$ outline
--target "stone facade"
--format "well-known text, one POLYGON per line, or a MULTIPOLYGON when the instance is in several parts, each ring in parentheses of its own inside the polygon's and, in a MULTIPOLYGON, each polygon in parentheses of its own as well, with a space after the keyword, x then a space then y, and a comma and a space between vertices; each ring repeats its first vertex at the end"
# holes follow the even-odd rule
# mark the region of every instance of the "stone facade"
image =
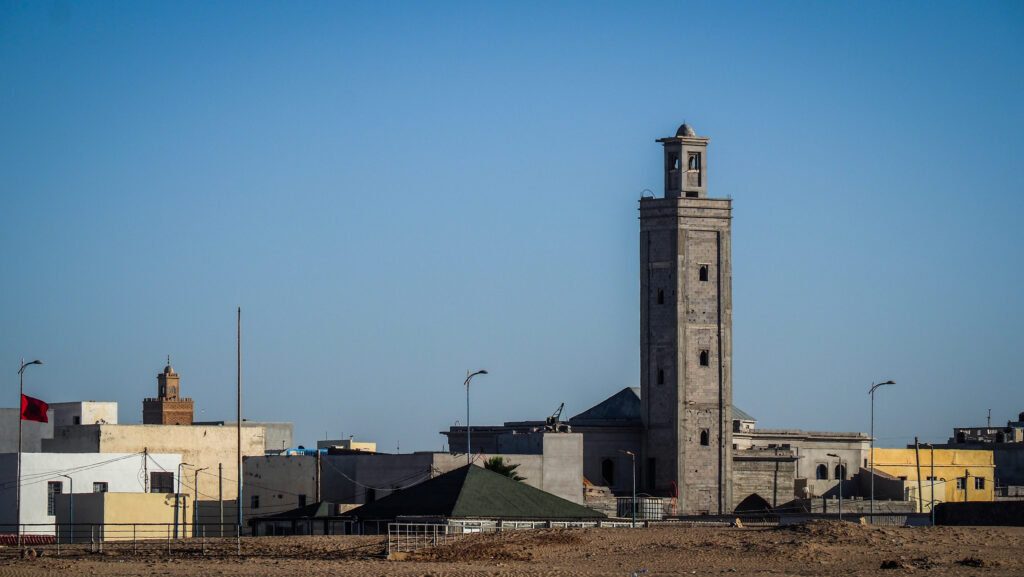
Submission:
POLYGON ((768 507, 774 509, 792 502, 794 498, 795 488, 795 463, 797 459, 792 450, 779 448, 752 448, 733 451, 733 492, 735 498, 729 510, 748 511, 761 509, 768 507))
POLYGON ((158 374, 158 398, 144 398, 143 403, 143 424, 184 425, 189 425, 193 424, 194 408, 192 398, 179 398, 179 376, 170 365, 168 360, 168 364, 162 373, 158 374))
POLYGON ((679 512, 724 514, 732 508, 732 391, 731 200, 706 197, 707 145, 710 139, 696 136, 685 123, 674 137, 659 139, 665 148, 665 197, 640 199, 641 343, 641 416, 645 433, 639 466, 645 491, 655 495, 676 496, 679 512))

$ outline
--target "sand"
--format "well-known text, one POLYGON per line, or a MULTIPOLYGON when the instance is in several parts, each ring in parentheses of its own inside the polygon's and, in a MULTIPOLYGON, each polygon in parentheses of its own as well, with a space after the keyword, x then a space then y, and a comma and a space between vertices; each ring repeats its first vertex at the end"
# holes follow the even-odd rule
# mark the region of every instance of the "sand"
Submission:
POLYGON ((156 543, 133 554, 130 545, 106 546, 103 553, 80 549, 56 556, 52 546, 39 548, 40 558, 22 558, 14 547, 0 550, 0 575, 285 575, 303 577, 310 575, 351 575, 428 577, 484 575, 504 576, 557 575, 629 576, 634 571, 648 569, 647 575, 893 575, 916 574, 947 575, 1024 575, 1024 527, 970 527, 880 528, 833 521, 816 521, 780 528, 684 528, 533 530, 468 536, 452 544, 419 551, 402 560, 384 560, 385 540, 381 537, 276 537, 243 539, 243 557, 234 556, 234 541, 222 543, 222 550, 209 550, 177 548, 168 557, 165 544, 156 543))

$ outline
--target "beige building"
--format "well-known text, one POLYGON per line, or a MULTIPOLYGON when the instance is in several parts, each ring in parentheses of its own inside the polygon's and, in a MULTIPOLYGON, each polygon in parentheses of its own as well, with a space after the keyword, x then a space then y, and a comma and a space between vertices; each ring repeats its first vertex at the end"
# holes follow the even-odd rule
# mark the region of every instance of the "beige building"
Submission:
MULTIPOLYGON (((179 453, 183 463, 181 485, 183 493, 193 494, 196 469, 202 469, 198 475, 200 499, 218 499, 219 467, 223 466, 223 499, 234 499, 237 495, 237 427, 213 426, 145 425, 80 425, 76 426, 55 427, 53 439, 43 439, 43 451, 55 453, 137 453, 145 451, 152 453, 179 453)), ((260 427, 242 427, 241 451, 243 456, 264 456, 264 432, 260 427)), ((173 486, 168 492, 177 491, 177 478, 173 486)))
POLYGON ((101 492, 103 493, 76 493, 72 495, 62 495, 55 500, 56 522, 59 528, 58 538, 63 543, 69 542, 69 525, 72 521, 71 498, 73 502, 74 541, 81 543, 96 539, 107 541, 167 538, 169 529, 173 537, 174 524, 177 523, 179 536, 191 536, 191 523, 185 521, 185 517, 191 518, 191 500, 184 496, 176 503, 174 494, 101 492), (157 527, 149 524, 164 524, 157 527))
POLYGON ((63 426, 89 424, 118 424, 118 407, 117 402, 77 401, 71 402, 50 403, 49 406, 54 415, 53 420, 53 426, 63 426))

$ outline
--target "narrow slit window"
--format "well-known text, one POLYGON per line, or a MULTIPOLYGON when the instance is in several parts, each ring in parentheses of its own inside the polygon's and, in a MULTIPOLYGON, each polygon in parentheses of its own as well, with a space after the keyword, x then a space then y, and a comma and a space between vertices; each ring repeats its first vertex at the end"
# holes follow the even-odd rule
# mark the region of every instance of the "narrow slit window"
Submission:
POLYGON ((709 437, 710 437, 708 429, 702 429, 700 433, 700 445, 705 446, 710 446, 710 441, 709 437))
POLYGON ((657 304, 662 305, 660 304, 664 304, 664 290, 662 289, 658 289, 657 298, 657 304))
POLYGON ((702 366, 709 366, 709 351, 706 349, 700 351, 699 356, 699 364, 702 366))
POLYGON ((259 495, 252 495, 251 498, 251 509, 259 509, 260 505, 260 502, 259 495))
POLYGON ((657 374, 656 381, 658 385, 664 384, 664 370, 660 368, 657 370, 657 374))
POLYGON ((700 265, 699 272, 699 281, 704 282, 709 282, 709 266, 705 264, 706 265, 700 265))
POLYGON ((688 164, 688 170, 694 171, 699 170, 700 166, 700 157, 699 153, 689 155, 688 164))

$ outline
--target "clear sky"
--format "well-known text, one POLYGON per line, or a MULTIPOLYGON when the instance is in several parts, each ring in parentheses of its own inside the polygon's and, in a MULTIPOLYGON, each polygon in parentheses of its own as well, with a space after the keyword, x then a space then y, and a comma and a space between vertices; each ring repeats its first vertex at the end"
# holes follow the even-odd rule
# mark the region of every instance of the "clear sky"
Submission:
POLYGON ((141 398, 156 395, 156 377, 169 353, 200 421, 235 418, 235 307, 243 309, 244 418, 295 421, 296 445, 351 435, 387 450, 440 450, 442 429, 465 420, 465 370, 487 368, 472 389, 473 424, 545 418, 564 401, 568 417, 639 381, 638 199, 645 188, 662 193, 660 137, 670 136, 684 120, 710 139, 708 195, 734 198, 734 402, 766 427, 867 432, 871 381, 897 380, 877 394, 876 433, 882 445, 945 440, 955 426, 1005 422, 1024 410, 1022 378, 1024 254, 1024 4, 1017 2, 492 3, 32 2, 0 2, 0 350, 9 406, 15 406, 19 358, 44 360, 26 374, 26 393, 49 401, 115 400, 123 423, 141 422, 141 398))

